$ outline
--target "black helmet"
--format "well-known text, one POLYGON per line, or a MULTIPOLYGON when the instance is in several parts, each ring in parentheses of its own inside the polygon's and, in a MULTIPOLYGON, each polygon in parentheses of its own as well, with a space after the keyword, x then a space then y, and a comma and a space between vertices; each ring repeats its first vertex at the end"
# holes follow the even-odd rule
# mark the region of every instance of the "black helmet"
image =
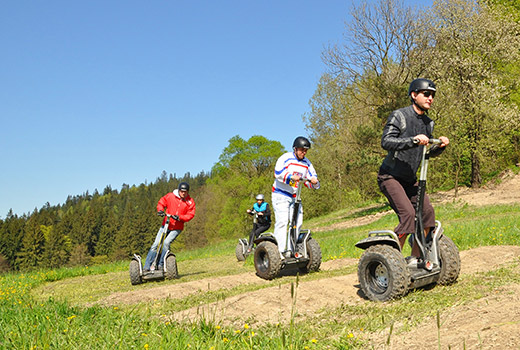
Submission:
POLYGON ((309 140, 306 138, 302 136, 300 136, 296 138, 293 143, 293 148, 302 148, 309 149, 311 148, 311 144, 309 140))
POLYGON ((178 190, 183 191, 189 191, 189 187, 190 187, 188 183, 186 182, 181 182, 178 187, 178 190))
POLYGON ((427 79, 421 78, 419 78, 412 81, 409 87, 408 94, 410 96, 412 92, 417 92, 427 90, 433 91, 435 92, 436 91, 436 87, 433 81, 427 79))

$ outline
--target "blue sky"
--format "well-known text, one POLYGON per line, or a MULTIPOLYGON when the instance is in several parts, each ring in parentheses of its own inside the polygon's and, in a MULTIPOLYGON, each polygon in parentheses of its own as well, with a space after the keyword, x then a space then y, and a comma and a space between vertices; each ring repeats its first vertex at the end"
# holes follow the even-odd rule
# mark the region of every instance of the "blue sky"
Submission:
POLYGON ((260 1, 232 0, 206 1, 98 1, 22 1, 3 1, 0 13, 0 35, 2 46, 0 58, 0 114, 2 129, 0 140, 0 217, 4 218, 10 208, 18 215, 31 212, 48 202, 52 205, 64 203, 67 196, 102 190, 108 185, 119 190, 123 183, 131 185, 155 181, 162 171, 180 176, 189 171, 194 174, 211 169, 231 137, 237 134, 246 139, 253 135, 260 135, 281 142, 288 150, 295 136, 306 134, 301 115, 309 111, 308 103, 326 66, 320 59, 324 48, 341 41, 351 2, 342 0, 312 1, 308 0, 260 1))

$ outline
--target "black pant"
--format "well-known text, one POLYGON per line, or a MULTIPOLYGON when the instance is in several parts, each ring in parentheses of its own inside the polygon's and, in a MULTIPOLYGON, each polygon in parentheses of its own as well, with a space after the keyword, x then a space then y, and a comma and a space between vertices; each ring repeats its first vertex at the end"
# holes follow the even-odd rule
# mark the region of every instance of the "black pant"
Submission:
POLYGON ((270 224, 265 225, 253 224, 253 228, 250 234, 250 236, 248 244, 249 248, 252 248, 253 244, 253 242, 259 235, 267 230, 270 226, 270 224))
MULTIPOLYGON (((415 207, 417 204, 417 195, 418 183, 405 183, 387 174, 381 175, 378 176, 378 183, 381 190, 388 200, 392 208, 399 217, 399 223, 394 232, 400 236, 415 232, 415 207)), ((435 226, 435 215, 434 210, 426 193, 424 199, 422 216, 424 229, 435 226)))

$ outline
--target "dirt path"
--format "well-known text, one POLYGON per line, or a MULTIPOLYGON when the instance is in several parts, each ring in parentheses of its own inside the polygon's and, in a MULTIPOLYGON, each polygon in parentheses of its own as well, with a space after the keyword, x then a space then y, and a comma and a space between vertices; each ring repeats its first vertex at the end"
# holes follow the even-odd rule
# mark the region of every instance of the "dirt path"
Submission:
MULTIPOLYGON (((292 318, 291 312, 297 311, 295 317, 296 322, 310 316, 315 316, 327 308, 335 308, 342 304, 357 305, 369 302, 360 297, 356 273, 310 281, 300 282, 296 290, 296 297, 291 300, 291 284, 287 283, 237 295, 215 303, 206 304, 166 316, 171 319, 193 321, 201 317, 224 323, 233 323, 248 322, 252 324, 286 322, 292 318)), ((441 315, 442 324, 440 337, 442 349, 520 349, 520 285, 514 284, 503 288, 496 293, 470 303, 454 307, 441 315)), ((113 294, 100 302, 104 304, 115 305, 123 303, 138 303, 153 298, 181 298, 205 291, 228 289, 241 285, 250 284, 258 285, 270 283, 260 279, 252 273, 218 277, 155 287, 152 294, 149 289, 113 294)), ((508 172, 499 182, 478 190, 460 189, 456 199, 453 191, 432 196, 432 200, 438 202, 446 201, 476 205, 520 203, 520 177, 508 172)), ((461 252, 461 274, 473 274, 478 272, 491 271, 520 257, 520 246, 492 246, 473 249, 461 252)), ((409 332, 393 337, 389 345, 378 343, 374 340, 373 349, 439 349, 436 320, 431 318, 409 332)), ((322 270, 332 270, 357 265, 357 259, 339 259, 322 263, 322 270)), ((365 224, 378 219, 384 212, 337 224, 338 228, 365 224)), ((389 334, 380 334, 374 339, 386 339, 389 334)))

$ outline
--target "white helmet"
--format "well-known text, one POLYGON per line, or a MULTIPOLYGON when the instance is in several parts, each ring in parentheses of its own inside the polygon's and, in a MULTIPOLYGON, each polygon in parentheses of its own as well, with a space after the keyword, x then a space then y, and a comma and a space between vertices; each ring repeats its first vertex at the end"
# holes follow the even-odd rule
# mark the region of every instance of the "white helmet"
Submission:
POLYGON ((259 194, 256 196, 256 200, 262 200, 263 202, 264 198, 264 195, 263 194, 259 194))

